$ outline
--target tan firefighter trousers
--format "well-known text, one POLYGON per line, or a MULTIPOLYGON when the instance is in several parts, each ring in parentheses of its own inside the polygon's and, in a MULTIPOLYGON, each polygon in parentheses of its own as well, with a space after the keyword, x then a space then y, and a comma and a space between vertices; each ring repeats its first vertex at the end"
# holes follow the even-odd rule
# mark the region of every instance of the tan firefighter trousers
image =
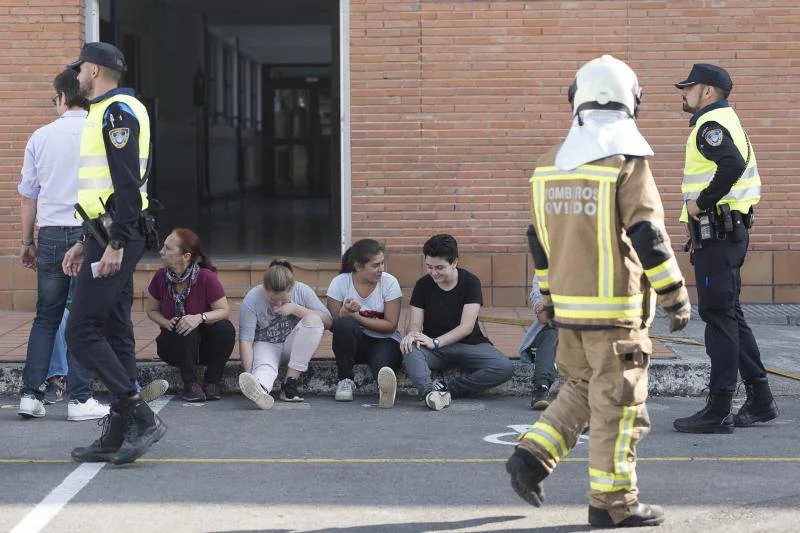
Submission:
POLYGON ((636 481, 636 445, 649 429, 650 424, 645 405, 648 391, 647 376, 652 345, 646 329, 637 330, 618 328, 591 331, 559 328, 557 362, 563 382, 557 396, 535 424, 520 440, 519 446, 534 454, 550 472, 572 448, 585 428, 589 425, 589 469, 590 489, 588 494, 590 505, 607 510, 616 524, 632 514, 630 507, 635 506, 638 500, 636 481))

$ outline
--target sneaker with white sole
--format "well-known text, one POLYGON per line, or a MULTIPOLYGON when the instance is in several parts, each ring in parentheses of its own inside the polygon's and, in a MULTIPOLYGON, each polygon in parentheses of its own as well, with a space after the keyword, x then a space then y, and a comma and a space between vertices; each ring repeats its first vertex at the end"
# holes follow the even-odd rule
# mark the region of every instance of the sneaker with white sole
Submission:
POLYGON ((76 400, 70 400, 67 406, 67 421, 82 421, 102 418, 109 414, 110 406, 102 404, 92 397, 83 402, 76 400))
POLYGON ((40 418, 45 416, 46 412, 43 402, 31 394, 25 394, 21 396, 19 405, 18 414, 24 418, 40 418))
POLYGON ((64 396, 65 388, 62 380, 53 380, 46 383, 44 390, 44 397, 43 402, 45 405, 54 404, 63 400, 64 396))
POLYGON ((434 390, 428 393, 425 397, 425 404, 431 409, 437 411, 441 410, 449 406, 451 402, 451 392, 434 390))
POLYGON ((239 383, 240 389, 243 395, 255 403, 261 410, 268 410, 274 406, 274 399, 263 387, 256 377, 249 373, 245 372, 239 375, 239 383))
POLYGON ((353 392, 355 385, 353 380, 348 378, 338 381, 337 388, 335 394, 335 401, 354 401, 353 392))
POLYGON ((169 387, 168 381, 163 379, 156 379, 140 390, 140 395, 142 400, 149 403, 162 396, 166 393, 169 387))
POLYGON ((379 394, 379 408, 392 408, 395 402, 397 386, 397 381, 395 373, 391 367, 382 367, 379 371, 377 378, 379 394))

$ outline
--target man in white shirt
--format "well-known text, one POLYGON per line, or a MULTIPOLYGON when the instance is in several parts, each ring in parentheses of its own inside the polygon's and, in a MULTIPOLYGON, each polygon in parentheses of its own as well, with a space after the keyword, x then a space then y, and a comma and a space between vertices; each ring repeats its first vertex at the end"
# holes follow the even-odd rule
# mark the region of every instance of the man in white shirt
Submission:
MULTIPOLYGON (((67 250, 82 238, 81 221, 74 216, 74 205, 77 200, 80 142, 89 102, 81 96, 76 73, 68 68, 54 79, 56 95, 51 99, 59 115, 58 119, 36 130, 27 143, 18 191, 22 196, 22 245, 20 256, 23 266, 37 271, 37 313, 30 333, 18 414, 25 418, 45 417, 44 394, 39 388, 47 376, 55 340, 67 303, 71 280, 62 270, 62 261, 67 250), (39 226, 38 243, 34 242, 34 221, 39 226)), ((70 400, 68 407, 68 420, 86 420, 100 418, 108 414, 109 408, 96 401, 92 396, 90 372, 80 366, 69 353, 67 384, 70 400)))

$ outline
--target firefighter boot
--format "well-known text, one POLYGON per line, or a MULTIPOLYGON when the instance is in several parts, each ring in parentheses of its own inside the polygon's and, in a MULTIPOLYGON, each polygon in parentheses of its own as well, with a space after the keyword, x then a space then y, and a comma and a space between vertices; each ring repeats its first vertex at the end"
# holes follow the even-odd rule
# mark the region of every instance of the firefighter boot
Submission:
POLYGON ((506 463, 506 470, 510 474, 512 487, 521 498, 530 504, 536 507, 540 507, 544 500, 544 491, 542 482, 549 474, 542 463, 526 450, 517 447, 506 463))
POLYGON ((71 455, 74 461, 79 462, 108 462, 119 449, 123 443, 126 425, 125 420, 121 412, 117 406, 112 406, 109 413, 99 421, 98 425, 102 425, 102 432, 100 437, 87 447, 79 447, 72 450, 71 455))
POLYGON ((734 428, 734 417, 731 411, 734 389, 718 389, 709 391, 706 407, 693 415, 688 417, 676 419, 673 424, 674 428, 679 432, 692 433, 732 433, 734 428))
POLYGON ((778 416, 778 409, 773 397, 766 377, 762 378, 753 378, 745 381, 746 395, 746 400, 739 411, 734 417, 735 427, 747 427, 759 422, 766 422, 772 420, 778 416))
POLYGON ((138 395, 119 402, 126 424, 124 440, 117 453, 112 457, 111 462, 116 465, 131 463, 143 455, 151 445, 161 439, 166 432, 167 427, 161 420, 138 395))
POLYGON ((589 506, 588 519, 590 525, 594 527, 612 528, 625 527, 655 526, 661 524, 665 518, 665 514, 663 510, 660 506, 637 503, 636 506, 631 508, 632 514, 620 522, 615 524, 607 510, 589 506))

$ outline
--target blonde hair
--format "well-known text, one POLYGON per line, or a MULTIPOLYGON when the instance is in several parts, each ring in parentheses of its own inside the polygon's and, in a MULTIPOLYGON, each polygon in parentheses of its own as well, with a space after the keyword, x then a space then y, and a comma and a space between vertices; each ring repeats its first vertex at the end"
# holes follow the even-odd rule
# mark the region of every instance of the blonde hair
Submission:
POLYGON ((263 285, 266 290, 275 293, 281 293, 289 290, 294 286, 293 268, 289 261, 280 259, 276 259, 271 262, 269 267, 265 273, 263 279, 263 285))

